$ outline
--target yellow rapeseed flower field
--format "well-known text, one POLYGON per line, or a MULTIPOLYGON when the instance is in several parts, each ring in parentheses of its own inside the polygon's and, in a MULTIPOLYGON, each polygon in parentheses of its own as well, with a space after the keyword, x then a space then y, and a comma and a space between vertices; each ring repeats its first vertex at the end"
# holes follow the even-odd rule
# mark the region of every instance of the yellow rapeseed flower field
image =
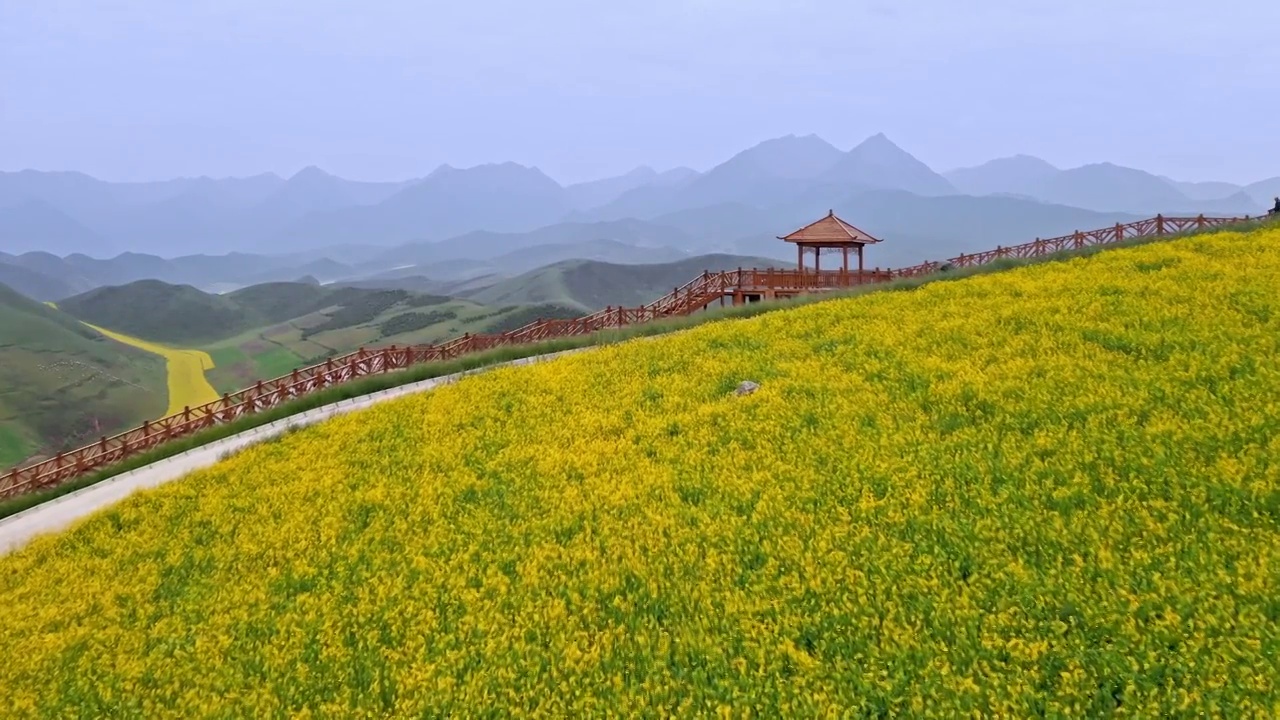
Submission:
POLYGON ((173 348, 106 329, 88 323, 84 324, 115 340, 164 357, 166 361, 169 404, 166 415, 180 413, 187 407, 194 407, 216 400, 220 397, 203 374, 214 367, 214 362, 206 351, 173 348))
POLYGON ((1280 705, 1280 230, 1198 237, 899 292, 826 302, 492 373, 293 433, 101 513, 59 537, 43 539, 0 561, 0 695, 16 717, 326 717, 700 715, 775 717, 854 716, 1196 716, 1275 717, 1280 705), (761 390, 739 398, 729 392, 747 378, 761 390))

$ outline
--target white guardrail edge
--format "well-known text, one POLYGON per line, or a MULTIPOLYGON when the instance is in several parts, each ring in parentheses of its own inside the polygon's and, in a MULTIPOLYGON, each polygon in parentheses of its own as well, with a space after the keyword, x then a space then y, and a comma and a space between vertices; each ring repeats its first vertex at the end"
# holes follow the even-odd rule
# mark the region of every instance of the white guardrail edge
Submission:
POLYGON ((121 501, 139 490, 151 488, 179 479, 196 470, 214 465, 225 457, 263 440, 281 434, 292 427, 302 427, 339 415, 367 408, 384 401, 430 390, 443 385, 452 384, 465 377, 505 367, 523 366, 593 349, 592 346, 559 351, 483 366, 335 402, 275 421, 177 454, 50 500, 0 520, 0 556, 15 551, 38 536, 61 531, 87 516, 121 501))

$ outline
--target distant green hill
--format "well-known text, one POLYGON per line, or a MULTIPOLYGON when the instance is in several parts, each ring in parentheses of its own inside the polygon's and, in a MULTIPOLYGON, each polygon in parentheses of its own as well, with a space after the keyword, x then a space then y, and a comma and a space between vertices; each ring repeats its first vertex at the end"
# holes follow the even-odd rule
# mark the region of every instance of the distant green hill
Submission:
POLYGON ((585 260, 570 260, 556 263, 480 289, 463 293, 464 297, 485 305, 538 305, 559 306, 590 312, 609 306, 638 306, 651 302, 703 272, 755 267, 791 267, 786 263, 765 258, 724 254, 698 256, 670 263, 638 265, 625 265, 585 260))
POLYGON ((164 359, 107 339, 63 313, 21 295, 5 285, 0 285, 0 467, 12 466, 35 455, 71 449, 99 437, 115 433, 164 413, 167 401, 164 359))
POLYGON ((333 314, 316 333, 368 321, 396 303, 414 301, 425 304, 443 301, 448 298, 421 295, 400 290, 329 287, 300 282, 274 282, 251 286, 223 295, 207 293, 188 285, 173 285, 155 280, 142 280, 125 285, 99 288, 61 301, 58 305, 61 310, 88 323, 148 340, 185 347, 207 345, 254 330, 327 310, 333 314))
POLYGON ((0 258, 0 283, 30 298, 41 301, 52 301, 75 293, 71 284, 60 278, 16 264, 6 262, 4 258, 0 258))
POLYGON ((333 296, 334 292, 317 284, 301 282, 273 282, 250 286, 230 293, 224 297, 248 311, 261 321, 257 324, 280 322, 312 312, 321 307, 333 296))
POLYGON ((203 292, 189 285, 173 285, 157 280, 140 280, 126 285, 102 287, 60 301, 58 305, 61 310, 85 322, 146 340, 185 346, 218 339, 239 333, 260 323, 258 314, 227 297, 203 292))

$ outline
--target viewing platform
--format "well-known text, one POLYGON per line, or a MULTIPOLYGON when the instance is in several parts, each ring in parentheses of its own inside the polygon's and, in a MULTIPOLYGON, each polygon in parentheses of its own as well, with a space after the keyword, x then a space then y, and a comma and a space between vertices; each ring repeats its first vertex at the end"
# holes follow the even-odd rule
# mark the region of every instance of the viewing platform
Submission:
POLYGON ((736 305, 765 300, 783 299, 802 294, 843 289, 865 284, 887 282, 893 278, 890 270, 838 270, 828 271, 773 269, 742 269, 721 273, 725 278, 723 297, 736 305))
POLYGON ((758 301, 788 298, 800 294, 845 288, 871 283, 888 281, 892 275, 889 270, 877 270, 868 271, 864 269, 864 249, 866 245, 881 243, 879 239, 834 215, 834 210, 829 210, 828 215, 778 239, 795 244, 797 249, 797 266, 795 270, 776 269, 750 270, 739 270, 732 289, 725 292, 735 305, 758 301), (821 262, 823 254, 840 258, 840 269, 822 271, 821 262), (850 255, 856 255, 857 266, 850 270, 850 255), (806 259, 809 255, 813 257, 812 267, 806 267, 806 259))

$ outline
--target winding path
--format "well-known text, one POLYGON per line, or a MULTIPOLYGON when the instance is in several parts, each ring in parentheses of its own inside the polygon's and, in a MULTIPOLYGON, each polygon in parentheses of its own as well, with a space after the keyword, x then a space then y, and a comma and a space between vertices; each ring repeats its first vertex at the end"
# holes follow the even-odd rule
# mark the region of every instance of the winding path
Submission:
POLYGON ((484 372, 499 367, 525 365, 587 350, 592 348, 580 348, 528 357, 409 384, 327 405, 228 437, 120 475, 44 503, 0 521, 0 556, 19 549, 36 537, 66 529, 85 517, 120 501, 137 491, 158 486, 180 478, 193 471, 214 465, 227 454, 280 434, 293 427, 304 426, 406 395, 423 392, 457 381, 466 376, 484 372))

